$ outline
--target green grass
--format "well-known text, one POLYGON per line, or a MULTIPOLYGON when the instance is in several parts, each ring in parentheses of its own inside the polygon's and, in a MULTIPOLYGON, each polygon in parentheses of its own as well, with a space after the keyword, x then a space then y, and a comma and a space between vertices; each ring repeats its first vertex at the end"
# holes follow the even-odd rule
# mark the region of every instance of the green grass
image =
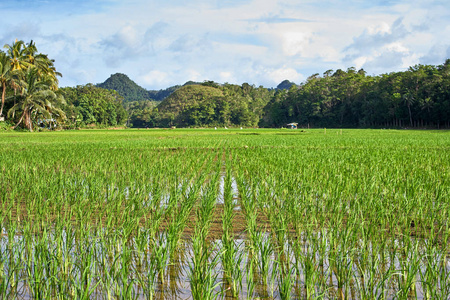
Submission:
POLYGON ((352 130, 218 129, 183 129, 167 130, 90 130, 38 133, 0 132, 0 299, 12 299, 28 296, 38 299, 150 299, 162 297, 187 296, 200 299, 234 296, 238 298, 321 299, 448 299, 450 295, 449 228, 450 208, 450 131, 352 130), (238 272, 233 269, 233 261, 243 269, 238 272))

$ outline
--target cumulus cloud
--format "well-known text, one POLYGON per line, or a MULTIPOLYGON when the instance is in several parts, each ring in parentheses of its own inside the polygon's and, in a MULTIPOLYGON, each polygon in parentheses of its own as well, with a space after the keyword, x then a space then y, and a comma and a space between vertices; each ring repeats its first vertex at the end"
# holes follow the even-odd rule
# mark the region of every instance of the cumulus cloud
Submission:
POLYGON ((286 32, 282 34, 283 48, 284 53, 289 56, 300 55, 307 46, 309 42, 310 36, 308 33, 302 32, 286 32))
POLYGON ((138 79, 146 85, 161 86, 167 86, 171 82, 168 80, 169 74, 166 73, 166 72, 158 70, 152 70, 138 79))
POLYGON ((409 46, 405 44, 408 37, 412 34, 403 23, 403 18, 398 18, 390 26, 386 21, 375 25, 371 25, 364 29, 363 33, 353 39, 352 43, 344 49, 346 55, 343 60, 349 65, 368 70, 374 73, 382 73, 388 71, 400 70, 408 67, 405 63, 416 61, 416 57, 412 52, 409 46))
POLYGON ((381 51, 375 53, 370 57, 366 58, 366 60, 362 66, 365 69, 381 72, 387 69, 399 69, 407 67, 404 63, 403 59, 410 56, 410 51, 400 43, 392 43, 382 48, 381 51))
POLYGON ((169 45, 168 50, 181 53, 189 53, 195 51, 195 50, 199 50, 205 47, 209 44, 207 37, 201 37, 199 38, 190 34, 186 34, 179 37, 175 40, 169 45))
POLYGON ((268 14, 270 15, 259 17, 261 18, 253 19, 248 19, 245 21, 252 22, 258 22, 271 24, 272 23, 306 23, 315 22, 312 20, 299 18, 291 17, 286 17, 278 15, 268 14))
POLYGON ((3 34, 0 35, 0 41, 2 47, 5 44, 12 44, 16 39, 23 40, 28 43, 31 40, 35 40, 42 35, 40 25, 34 22, 28 22, 24 21, 26 22, 21 22, 13 26, 2 26, 4 29, 9 28, 8 30, 4 30, 3 34))
POLYGON ((36 42, 39 50, 56 59, 57 69, 65 75, 61 80, 62 85, 103 82, 110 74, 117 72, 125 73, 148 89, 162 88, 192 80, 211 80, 241 84, 245 82, 273 87, 283 80, 288 79, 298 83, 309 75, 339 68, 362 67, 370 74, 396 71, 416 63, 442 63, 450 54, 449 44, 442 39, 450 34, 448 20, 450 9, 444 0, 420 1, 393 0, 365 1, 354 0, 344 3, 335 0, 315 1, 224 0, 210 1, 206 0, 180 1, 135 0, 131 2, 122 0, 80 1, 67 0, 57 1, 10 0, 0 4, 3 15, 0 26, 5 29, 0 35, 0 43, 11 43, 17 38, 26 42, 32 39, 36 42), (26 22, 17 23, 16 17, 19 13, 26 22))
POLYGON ((236 82, 235 76, 234 76, 232 72, 224 71, 222 72, 220 72, 219 75, 220 82, 224 82, 222 83, 228 82, 228 83, 232 82, 236 82))
POLYGON ((122 64, 131 60, 136 60, 145 57, 156 55, 157 51, 164 45, 163 47, 168 47, 160 40, 164 40, 164 32, 169 26, 166 22, 158 21, 150 26, 145 30, 139 25, 126 24, 113 34, 110 35, 100 40, 98 44, 103 50, 104 54, 103 59, 107 66, 113 68, 121 66, 122 64))
POLYGON ((399 17, 392 25, 388 25, 386 22, 382 22, 382 23, 375 26, 370 26, 365 29, 362 34, 357 37, 353 38, 353 43, 344 49, 349 52, 354 54, 356 56, 360 54, 370 52, 375 50, 381 48, 387 44, 393 43, 397 41, 401 40, 407 36, 409 32, 405 27, 403 23, 403 19, 399 17))
POLYGON ((285 66, 284 67, 277 69, 273 70, 269 73, 270 75, 270 79, 272 79, 273 84, 278 84, 284 80, 288 80, 296 83, 300 83, 303 79, 304 81, 304 77, 302 74, 298 73, 295 69, 285 66))
POLYGON ((131 25, 126 25, 114 34, 100 41, 100 45, 104 47, 106 53, 110 53, 113 52, 121 54, 129 53, 127 54, 131 55, 138 55, 142 50, 142 35, 138 33, 135 27, 131 25))
POLYGON ((148 43, 151 47, 154 52, 156 47, 157 47, 157 43, 160 38, 161 40, 161 37, 164 37, 164 33, 169 29, 170 25, 166 22, 162 21, 158 21, 150 26, 145 32, 144 37, 144 43, 148 43))
POLYGON ((420 63, 423 64, 432 64, 436 65, 441 64, 448 58, 450 58, 450 44, 436 44, 430 48, 429 52, 420 58, 420 63))

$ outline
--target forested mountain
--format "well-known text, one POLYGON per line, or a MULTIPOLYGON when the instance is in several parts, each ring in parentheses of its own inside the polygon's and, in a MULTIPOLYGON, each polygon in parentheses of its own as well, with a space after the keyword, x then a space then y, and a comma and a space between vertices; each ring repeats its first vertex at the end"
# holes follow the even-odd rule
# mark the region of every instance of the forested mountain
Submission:
POLYGON ((276 89, 257 88, 246 83, 242 85, 220 84, 210 81, 195 85, 180 87, 157 106, 153 104, 142 104, 147 108, 134 111, 129 110, 131 123, 135 126, 161 127, 172 126, 243 126, 282 127, 291 122, 298 122, 300 127, 375 128, 450 128, 450 59, 443 64, 438 66, 426 65, 416 65, 405 71, 373 76, 368 76, 365 71, 352 68, 326 71, 323 75, 313 74, 304 82, 299 85, 286 80, 279 84, 276 89))
POLYGON ((221 107, 219 98, 223 97, 223 92, 219 89, 214 87, 199 85, 188 85, 177 90, 158 105, 158 109, 160 113, 160 118, 162 122, 170 125, 195 124, 202 124, 211 123, 217 115, 215 107, 221 107))
POLYGON ((189 82, 182 86, 173 87, 162 102, 145 100, 129 102, 125 105, 129 115, 128 125, 136 127, 161 127, 176 126, 180 127, 237 126, 284 127, 289 122, 298 122, 300 127, 375 128, 450 128, 450 59, 443 64, 438 66, 426 65, 418 65, 411 67, 406 71, 372 76, 368 76, 365 71, 352 68, 326 71, 323 75, 313 74, 304 82, 298 85, 286 80, 279 84, 276 90, 258 87, 245 83, 241 85, 223 84, 207 81, 201 83, 189 82))
POLYGON ((145 89, 139 86, 126 75, 121 73, 117 73, 112 75, 104 82, 96 85, 99 87, 110 90, 114 90, 123 97, 124 101, 131 101, 148 100, 152 99, 150 93, 145 89))
POLYGON ((139 101, 145 100, 156 101, 161 101, 165 98, 171 94, 177 89, 181 87, 180 85, 173 86, 165 89, 159 90, 147 90, 143 88, 137 84, 126 75, 121 73, 117 73, 112 75, 104 82, 96 85, 99 87, 110 90, 114 90, 118 92, 123 98, 124 102, 139 101))
POLYGON ((281 82, 276 88, 278 90, 289 90, 292 86, 296 86, 296 84, 295 83, 288 80, 285 80, 281 82))

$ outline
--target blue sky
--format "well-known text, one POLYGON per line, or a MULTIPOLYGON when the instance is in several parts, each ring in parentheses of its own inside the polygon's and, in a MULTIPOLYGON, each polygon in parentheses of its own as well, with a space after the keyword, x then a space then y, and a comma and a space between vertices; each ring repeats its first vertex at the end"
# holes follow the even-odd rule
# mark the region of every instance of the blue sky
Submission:
POLYGON ((321 74, 330 69, 364 68, 370 75, 404 70, 415 64, 442 64, 450 55, 450 6, 444 0, 386 0, 380 1, 352 0, 348 1, 332 0, 321 1, 315 0, 192 0, 188 1, 122 0, 0 0, 0 45, 11 44, 14 40, 35 41, 39 51, 54 59, 57 70, 63 74, 59 85, 66 86, 102 82, 116 72, 124 73, 143 87, 150 89, 160 89, 191 80, 198 81, 210 80, 240 84, 246 82, 272 88, 286 78, 299 84, 315 73, 321 74))

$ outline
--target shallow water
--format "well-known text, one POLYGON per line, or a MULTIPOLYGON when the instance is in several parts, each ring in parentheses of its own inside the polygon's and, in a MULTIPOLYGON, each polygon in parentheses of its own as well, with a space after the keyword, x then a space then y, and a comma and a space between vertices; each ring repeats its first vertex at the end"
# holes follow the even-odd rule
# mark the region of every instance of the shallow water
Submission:
MULTIPOLYGON (((11 283, 4 293, 12 292, 17 299, 32 299, 31 286, 38 270, 34 264, 44 264, 40 278, 46 283, 39 288, 58 293, 58 289, 52 286, 51 276, 62 277, 64 263, 73 267, 67 283, 70 287, 66 291, 71 291, 75 287, 83 290, 83 270, 91 270, 89 279, 93 286, 102 280, 98 287, 92 290, 91 299, 106 299, 108 289, 118 296, 126 290, 126 284, 130 284, 130 288, 137 299, 146 299, 145 291, 137 279, 140 275, 144 281, 148 279, 148 273, 155 269, 156 278, 151 286, 156 299, 192 299, 190 282, 192 273, 190 268, 193 264, 193 246, 191 240, 180 240, 172 258, 167 257, 160 270, 155 264, 156 247, 161 247, 166 254, 170 251, 165 233, 161 233, 155 241, 153 248, 149 246, 150 242, 149 237, 144 238, 145 245, 143 250, 139 250, 141 242, 137 238, 127 241, 121 240, 120 232, 110 233, 94 232, 90 235, 86 235, 84 240, 78 241, 63 230, 58 237, 51 233, 44 240, 39 236, 35 236, 32 241, 24 239, 22 235, 16 234, 12 242, 8 241, 7 230, 2 227, 2 237, 0 241, 0 258, 3 274, 3 280, 14 273, 17 289, 13 292, 11 283), (86 269, 80 266, 89 256, 92 261, 86 269), (110 240, 100 237, 103 233, 110 235, 110 240), (110 279, 107 274, 114 276, 110 279), (61 256, 57 257, 60 250, 61 256)), ((303 259, 308 255, 314 265, 316 276, 324 278, 321 284, 318 280, 313 286, 316 293, 326 291, 325 300, 340 296, 341 291, 338 287, 338 277, 332 261, 330 243, 326 244, 324 257, 313 243, 322 237, 318 234, 315 238, 302 242, 297 249, 288 241, 284 246, 284 263, 291 268, 292 275, 290 292, 294 299, 306 297, 305 288, 306 273, 303 259)), ((270 299, 281 299, 280 288, 282 281, 279 256, 274 252, 269 252, 267 277, 263 278, 259 268, 262 260, 260 249, 252 254, 250 242, 247 238, 234 240, 237 253, 243 257, 239 267, 244 271, 240 282, 241 286, 238 299, 248 297, 249 279, 249 264, 253 260, 253 298, 270 299)), ((220 239, 208 241, 207 246, 211 251, 208 263, 214 266, 212 271, 215 287, 213 293, 222 298, 232 298, 230 288, 225 282, 222 258, 224 247, 220 239)), ((350 267, 349 272, 351 280, 347 282, 347 299, 360 299, 359 289, 363 282, 357 263, 351 260, 359 257, 354 248, 352 254, 343 252, 338 255, 346 267, 350 267)), ((423 263, 424 256, 415 259, 421 262, 419 269, 415 274, 414 287, 408 299, 424 299, 424 292, 419 273, 424 273, 428 267, 423 263)), ((400 262, 402 256, 398 253, 389 259, 389 253, 383 253, 387 259, 379 265, 378 269, 391 270, 398 274, 402 269, 400 262)), ((450 260, 437 253, 434 260, 442 266, 437 265, 435 271, 447 272, 447 280, 450 279, 450 260)), ((384 292, 388 299, 393 299, 399 287, 395 279, 385 281, 384 292)), ((269 244, 273 242, 269 234, 262 233, 262 243, 269 244)), ((383 260, 380 253, 371 259, 383 260)), ((407 262, 411 261, 412 256, 402 258, 407 262)), ((418 253, 424 253, 425 249, 418 249, 418 253)), ((437 282, 444 286, 449 282, 437 282)), ((378 297, 382 291, 380 290, 375 293, 378 297)), ((402 241, 395 241, 400 245, 402 241)))

